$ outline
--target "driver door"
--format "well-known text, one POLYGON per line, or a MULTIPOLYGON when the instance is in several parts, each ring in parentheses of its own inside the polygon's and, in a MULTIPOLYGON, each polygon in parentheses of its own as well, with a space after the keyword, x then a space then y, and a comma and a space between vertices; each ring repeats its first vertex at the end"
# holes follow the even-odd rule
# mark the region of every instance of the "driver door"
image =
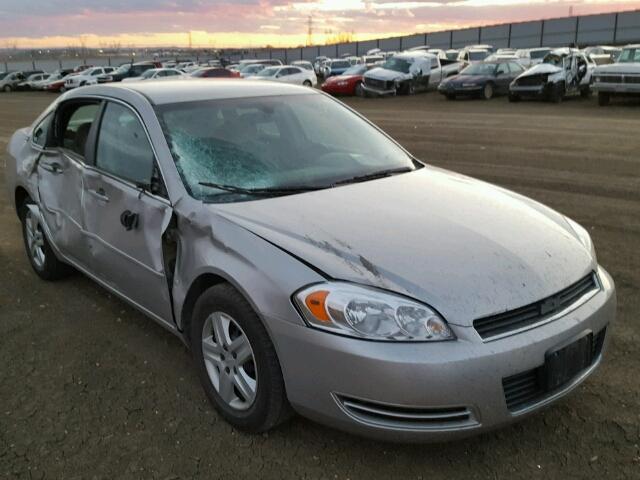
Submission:
POLYGON ((174 324, 162 248, 162 236, 172 216, 172 211, 156 161, 154 152, 140 117, 129 107, 121 103, 106 101, 104 105, 99 126, 96 132, 96 143, 92 165, 86 169, 84 177, 84 218, 92 254, 92 270, 99 278, 140 308, 164 323, 174 324))

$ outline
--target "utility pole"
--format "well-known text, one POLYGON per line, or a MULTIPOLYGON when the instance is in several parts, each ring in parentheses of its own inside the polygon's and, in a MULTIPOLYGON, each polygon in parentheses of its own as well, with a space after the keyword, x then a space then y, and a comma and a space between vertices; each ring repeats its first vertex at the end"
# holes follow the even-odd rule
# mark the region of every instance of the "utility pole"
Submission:
POLYGON ((307 46, 311 46, 313 43, 313 22, 311 14, 308 18, 308 26, 306 44, 307 46))

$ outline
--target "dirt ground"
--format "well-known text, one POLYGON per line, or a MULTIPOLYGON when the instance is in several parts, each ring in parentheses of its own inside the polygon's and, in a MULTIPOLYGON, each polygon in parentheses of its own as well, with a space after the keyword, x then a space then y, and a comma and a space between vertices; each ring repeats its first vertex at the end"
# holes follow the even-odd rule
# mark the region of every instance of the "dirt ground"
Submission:
MULTIPOLYGON (((0 204, 0 478, 50 479, 109 478, 270 478, 383 479, 640 478, 640 146, 640 104, 631 102, 600 109, 594 100, 571 100, 559 105, 528 102, 510 104, 505 100, 448 102, 434 93, 413 97, 346 101, 382 127, 418 157, 425 161, 502 185, 544 202, 586 226, 594 238, 600 263, 611 272, 618 288, 619 310, 610 348, 601 369, 572 395, 528 420, 505 429, 455 443, 407 446, 373 442, 341 433, 298 417, 269 435, 249 436, 234 431, 212 411, 199 385, 189 354, 179 340, 81 275, 55 284, 41 281, 33 274, 25 258, 18 220, 3 196, 0 204)), ((45 93, 0 94, 0 148, 3 152, 14 129, 29 124, 54 97, 45 93)))

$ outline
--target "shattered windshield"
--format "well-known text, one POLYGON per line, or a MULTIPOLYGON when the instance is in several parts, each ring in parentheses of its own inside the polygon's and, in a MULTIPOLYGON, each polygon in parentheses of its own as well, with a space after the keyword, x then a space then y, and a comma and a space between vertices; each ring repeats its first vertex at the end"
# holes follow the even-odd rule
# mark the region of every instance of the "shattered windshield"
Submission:
POLYGON ((396 71, 402 73, 409 73, 412 62, 407 61, 407 60, 396 57, 392 57, 383 64, 382 67, 388 70, 396 71))
POLYGON ((177 103, 157 106, 156 110, 179 173, 189 193, 196 198, 210 202, 229 202, 255 199, 250 194, 213 188, 205 183, 233 187, 237 189, 314 189, 325 188, 353 178, 391 169, 415 169, 412 158, 402 149, 359 116, 324 95, 301 94, 295 95, 230 99, 177 103))
POLYGON ((618 63, 640 63, 640 48, 624 48, 618 59, 618 63))
POLYGON ((543 63, 553 65, 558 67, 562 67, 563 65, 563 57, 555 54, 549 54, 544 58, 543 63))

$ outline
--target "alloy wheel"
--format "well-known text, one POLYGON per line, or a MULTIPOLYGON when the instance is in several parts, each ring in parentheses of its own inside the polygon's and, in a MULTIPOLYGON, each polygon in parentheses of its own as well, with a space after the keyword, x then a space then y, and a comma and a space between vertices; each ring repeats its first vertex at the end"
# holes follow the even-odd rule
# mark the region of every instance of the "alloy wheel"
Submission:
POLYGON ((32 260, 35 266, 39 269, 43 269, 46 259, 44 249, 44 236, 38 221, 30 210, 28 210, 25 216, 25 226, 27 241, 28 253, 32 260))
POLYGON ((214 312, 205 321, 202 333, 202 348, 203 358, 210 381, 221 399, 230 407, 237 410, 248 410, 255 401, 257 389, 257 373, 254 355, 249 339, 238 323, 229 315, 223 312, 214 312))

